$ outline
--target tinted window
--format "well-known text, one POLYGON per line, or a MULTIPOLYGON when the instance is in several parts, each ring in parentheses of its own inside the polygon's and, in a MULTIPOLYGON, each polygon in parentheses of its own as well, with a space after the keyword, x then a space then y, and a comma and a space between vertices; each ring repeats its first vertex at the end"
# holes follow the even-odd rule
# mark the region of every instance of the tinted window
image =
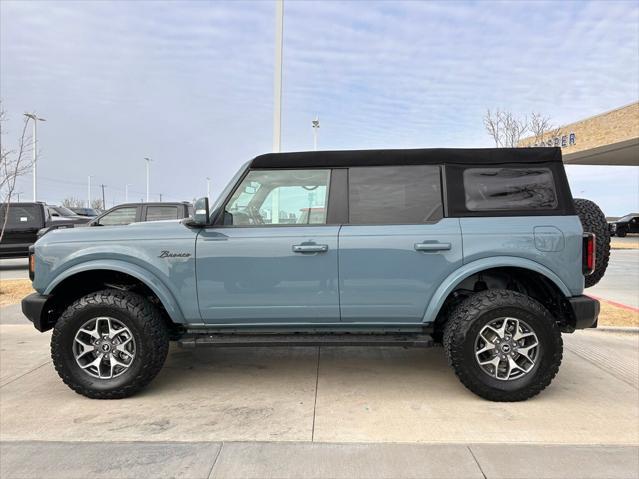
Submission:
MULTIPOLYGON (((9 212, 7 222, 7 228, 19 228, 24 227, 26 228, 41 227, 42 218, 41 217, 41 208, 35 205, 9 205, 9 212)), ((6 205, 0 205, 0 225, 4 223, 6 205)))
POLYGON ((153 221, 174 219, 178 219, 178 208, 175 206, 148 206, 146 210, 146 221, 153 221))
POLYGON ((122 208, 118 208, 108 213, 103 217, 99 220, 99 224, 107 226, 110 225, 123 225, 135 222, 136 218, 137 207, 124 207, 122 208))
POLYGON ((231 197, 225 209, 225 224, 242 225, 279 225, 302 224, 326 224, 326 218, 327 196, 330 170, 317 170, 306 169, 302 170, 251 170, 231 197))
POLYGON ((351 224, 419 224, 441 219, 443 215, 441 192, 440 171, 438 166, 421 166, 368 167, 349 168, 349 218, 351 224))
POLYGON ((466 206, 469 211, 503 210, 526 210, 553 209, 557 207, 557 197, 552 172, 546 168, 469 168, 464 171, 463 177, 466 206))

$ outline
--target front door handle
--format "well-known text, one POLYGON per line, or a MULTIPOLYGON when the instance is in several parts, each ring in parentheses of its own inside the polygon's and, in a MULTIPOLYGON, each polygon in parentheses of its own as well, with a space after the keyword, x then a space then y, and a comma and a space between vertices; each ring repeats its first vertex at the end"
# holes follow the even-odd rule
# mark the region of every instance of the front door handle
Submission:
POLYGON ((436 242, 432 243, 415 243, 413 248, 417 251, 447 251, 451 249, 451 243, 445 243, 436 242))
POLYGON ((298 245, 293 245, 292 250, 296 253, 317 253, 324 252, 328 251, 328 245, 322 244, 300 244, 298 245))

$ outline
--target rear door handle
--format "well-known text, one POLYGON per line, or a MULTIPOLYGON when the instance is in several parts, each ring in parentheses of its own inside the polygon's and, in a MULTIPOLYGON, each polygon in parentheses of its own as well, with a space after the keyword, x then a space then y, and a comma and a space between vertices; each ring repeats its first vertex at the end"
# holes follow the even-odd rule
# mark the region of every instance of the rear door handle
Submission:
POLYGON ((451 249, 451 243, 441 243, 438 242, 434 243, 415 243, 413 248, 417 251, 447 251, 451 249))
POLYGON ((292 250, 296 253, 317 253, 324 252, 328 251, 328 245, 320 244, 300 244, 298 245, 293 245, 292 250))

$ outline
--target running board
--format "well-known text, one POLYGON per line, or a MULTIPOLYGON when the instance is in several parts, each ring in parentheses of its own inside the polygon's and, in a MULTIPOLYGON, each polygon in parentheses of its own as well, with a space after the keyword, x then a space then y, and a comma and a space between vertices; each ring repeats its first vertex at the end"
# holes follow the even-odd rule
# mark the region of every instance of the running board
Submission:
POLYGON ((430 335, 410 333, 378 334, 310 334, 304 333, 292 334, 205 334, 187 334, 178 340, 178 345, 183 348, 194 348, 198 346, 229 347, 258 347, 279 346, 283 347, 304 346, 391 346, 414 347, 432 347, 435 343, 430 335))

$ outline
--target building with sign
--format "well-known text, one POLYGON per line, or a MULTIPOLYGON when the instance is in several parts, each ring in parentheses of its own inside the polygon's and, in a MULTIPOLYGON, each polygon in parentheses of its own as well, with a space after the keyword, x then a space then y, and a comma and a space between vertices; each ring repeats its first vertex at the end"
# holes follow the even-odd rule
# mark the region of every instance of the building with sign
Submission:
POLYGON ((577 122, 562 126, 543 138, 528 137, 520 141, 518 146, 561 146, 565 164, 598 165, 620 165, 639 166, 639 101, 577 122))

